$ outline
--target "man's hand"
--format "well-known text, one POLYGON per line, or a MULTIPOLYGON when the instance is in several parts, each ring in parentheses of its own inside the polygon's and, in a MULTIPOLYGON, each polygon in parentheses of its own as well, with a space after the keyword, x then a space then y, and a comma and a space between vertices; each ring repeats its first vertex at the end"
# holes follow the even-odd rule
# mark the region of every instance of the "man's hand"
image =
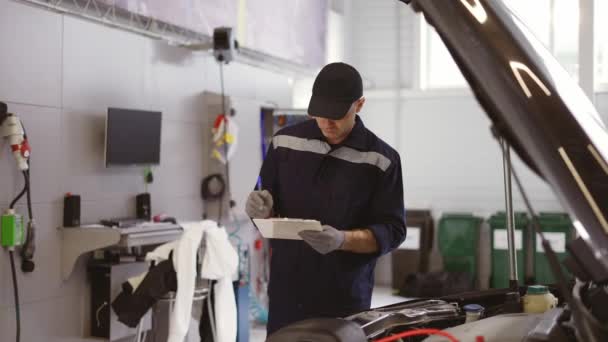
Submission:
POLYGON ((259 219, 264 219, 270 217, 272 213, 273 205, 273 198, 269 191, 264 190, 262 191, 253 191, 248 197, 246 204, 246 212, 249 217, 259 219))
POLYGON ((299 232, 299 236, 306 242, 314 249, 318 252, 322 254, 326 254, 341 248, 344 243, 345 239, 345 233, 330 226, 324 225, 322 231, 315 231, 307 230, 299 232))

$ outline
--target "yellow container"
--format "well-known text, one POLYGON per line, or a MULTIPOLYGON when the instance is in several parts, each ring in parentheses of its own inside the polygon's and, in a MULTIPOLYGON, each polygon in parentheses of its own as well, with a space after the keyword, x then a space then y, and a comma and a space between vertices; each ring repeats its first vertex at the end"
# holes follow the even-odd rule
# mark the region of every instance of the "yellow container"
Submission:
POLYGON ((552 294, 548 290, 547 286, 538 285, 534 285, 528 287, 526 295, 523 298, 523 308, 525 313, 543 313, 552 309, 556 307, 558 303, 558 299, 552 294))

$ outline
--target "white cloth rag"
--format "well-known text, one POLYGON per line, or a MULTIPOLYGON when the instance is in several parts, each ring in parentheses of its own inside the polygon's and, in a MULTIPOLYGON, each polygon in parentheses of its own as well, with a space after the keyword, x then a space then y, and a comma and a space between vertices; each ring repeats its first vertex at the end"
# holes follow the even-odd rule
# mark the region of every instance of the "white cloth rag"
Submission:
POLYGON ((160 246, 145 256, 147 260, 159 262, 167 259, 173 250, 173 263, 177 278, 177 289, 175 305, 171 315, 168 342, 183 342, 189 327, 196 277, 196 256, 203 237, 205 235, 205 249, 200 274, 203 279, 218 280, 213 288, 214 294, 214 312, 216 327, 216 342, 235 342, 237 335, 237 313, 236 302, 232 284, 232 275, 238 271, 238 254, 230 242, 225 229, 218 227, 216 222, 211 221, 180 223, 184 231, 180 239, 160 246))
POLYGON ((214 305, 214 311, 216 326, 216 340, 219 342, 232 342, 236 341, 237 333, 237 310, 235 296, 232 284, 232 276, 238 269, 238 254, 230 242, 225 229, 216 227, 205 230, 205 249, 202 263, 201 278, 208 279, 217 280, 213 290, 215 294, 214 305))
POLYGON ((177 281, 177 289, 173 311, 170 314, 170 321, 168 342, 183 342, 188 330, 190 324, 196 277, 196 256, 201 243, 204 232, 209 229, 217 229, 217 224, 212 221, 197 222, 179 223, 184 231, 180 239, 160 246, 146 255, 146 259, 158 262, 168 259, 172 250, 173 252, 173 265, 176 273, 177 281))

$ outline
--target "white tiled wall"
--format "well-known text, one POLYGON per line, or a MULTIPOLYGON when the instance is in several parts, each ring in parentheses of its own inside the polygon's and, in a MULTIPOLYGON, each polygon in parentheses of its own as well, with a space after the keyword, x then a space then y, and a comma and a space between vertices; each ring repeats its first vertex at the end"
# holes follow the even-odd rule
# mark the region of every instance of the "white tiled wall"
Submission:
MULTIPOLYGON (((202 210, 199 189, 203 166, 208 157, 202 153, 205 116, 219 113, 205 113, 202 95, 204 91, 219 91, 219 69, 214 59, 207 54, 195 53, 136 35, 7 0, 0 0, 0 101, 8 103, 10 111, 19 115, 26 127, 32 147, 32 191, 37 228, 36 271, 30 274, 19 273, 22 319, 22 341, 79 341, 88 331, 88 291, 84 259, 80 260, 70 280, 60 280, 60 263, 61 239, 57 229, 61 222, 64 192, 73 192, 82 195, 82 222, 95 222, 102 218, 134 215, 134 196, 144 190, 143 171, 137 168, 104 168, 103 161, 105 113, 109 106, 163 111, 161 166, 155 168, 155 182, 149 186, 154 214, 162 212, 187 220, 200 218, 202 210)), ((240 112, 256 118, 238 118, 244 133, 259 132, 257 120, 260 103, 271 102, 287 108, 291 103, 291 87, 286 76, 244 65, 233 63, 224 68, 227 95, 243 98, 240 112)), ((2 250, 0 256, 0 340, 13 341, 15 331, 12 287, 8 253, 2 250)), ((15 168, 8 146, 3 141, 0 145, 0 206, 6 207, 23 185, 22 176, 15 168)), ((241 153, 240 159, 245 165, 259 163, 257 154, 241 153)), ((236 187, 253 187, 255 177, 251 180, 238 179, 236 187)), ((25 207, 21 203, 17 209, 25 214, 25 207)))
MULTIPOLYGON (((485 217, 497 210, 504 210, 504 200, 502 166, 502 156, 499 146, 490 131, 491 123, 474 98, 467 96, 460 97, 407 99, 403 104, 401 132, 402 136, 402 145, 400 150, 403 160, 406 203, 411 207, 432 208, 437 215, 444 211, 457 211, 474 212, 485 217)), ((520 176, 537 210, 562 210, 549 187, 520 162, 513 152, 514 167, 520 176)), ((514 184, 514 205, 517 210, 525 210, 524 205, 514 184)))
POLYGON ((114 107, 141 108, 148 108, 148 103, 144 83, 144 79, 146 58, 144 49, 147 39, 137 35, 109 29, 101 25, 70 17, 64 17, 63 49, 63 108, 86 110, 96 110, 106 108, 110 102, 114 107))
POLYGON ((2 42, 2 55, 0 59, 0 70, 2 70, 2 80, 0 84, 0 94, 14 102, 55 107, 59 107, 61 99, 62 33, 62 18, 56 14, 52 16, 38 10, 12 1, 2 0, 0 4, 0 42, 2 42))
MULTIPOLYGON (((21 319, 24 324, 29 324, 29 328, 22 327, 21 334, 21 341, 50 341, 54 342, 67 341, 83 333, 79 324, 74 324, 82 320, 80 310, 74 309, 81 307, 81 298, 78 296, 66 296, 53 300, 39 301, 23 306, 21 312, 21 319)), ((4 326, 8 329, 7 332, 11 332, 14 328, 14 314, 9 310, 0 310, 0 327, 4 326)), ((9 334, 5 334, 2 341, 14 341, 14 337, 9 334)), ((79 341, 78 339, 74 339, 73 342, 79 341)))
POLYGON ((367 99, 365 104, 360 114, 365 126, 392 147, 398 150, 398 146, 396 145, 398 132, 395 126, 397 112, 396 112, 395 101, 391 101, 372 99, 367 99))
MULTIPOLYGON (((402 157, 406 205, 410 207, 433 208, 436 215, 444 211, 458 211, 475 212, 482 216, 504 208, 501 150, 490 132, 491 122, 473 97, 464 93, 462 95, 414 96, 402 99, 401 114, 396 114, 395 100, 391 98, 368 98, 362 116, 366 125, 389 144, 396 146, 396 136, 399 135, 400 144, 397 148, 402 157), (399 128, 396 124, 396 115, 401 115, 399 128)), ((525 165, 520 160, 513 151, 514 165, 535 205, 536 210, 559 211, 563 210, 550 188, 525 165)), ((607 124, 608 122, 608 93, 598 93, 596 97, 596 107, 607 124)), ((524 204, 516 188, 514 188, 514 202, 517 210, 525 210, 524 204)))

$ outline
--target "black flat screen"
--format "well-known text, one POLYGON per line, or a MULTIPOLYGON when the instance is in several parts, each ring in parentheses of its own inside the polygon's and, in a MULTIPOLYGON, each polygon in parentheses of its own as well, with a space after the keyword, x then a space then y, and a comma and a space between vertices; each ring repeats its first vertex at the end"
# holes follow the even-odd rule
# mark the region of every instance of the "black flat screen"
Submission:
POLYGON ((158 112, 134 110, 113 108, 109 108, 106 123, 106 139, 105 160, 106 166, 137 165, 156 165, 160 163, 161 127, 162 113, 158 112))

